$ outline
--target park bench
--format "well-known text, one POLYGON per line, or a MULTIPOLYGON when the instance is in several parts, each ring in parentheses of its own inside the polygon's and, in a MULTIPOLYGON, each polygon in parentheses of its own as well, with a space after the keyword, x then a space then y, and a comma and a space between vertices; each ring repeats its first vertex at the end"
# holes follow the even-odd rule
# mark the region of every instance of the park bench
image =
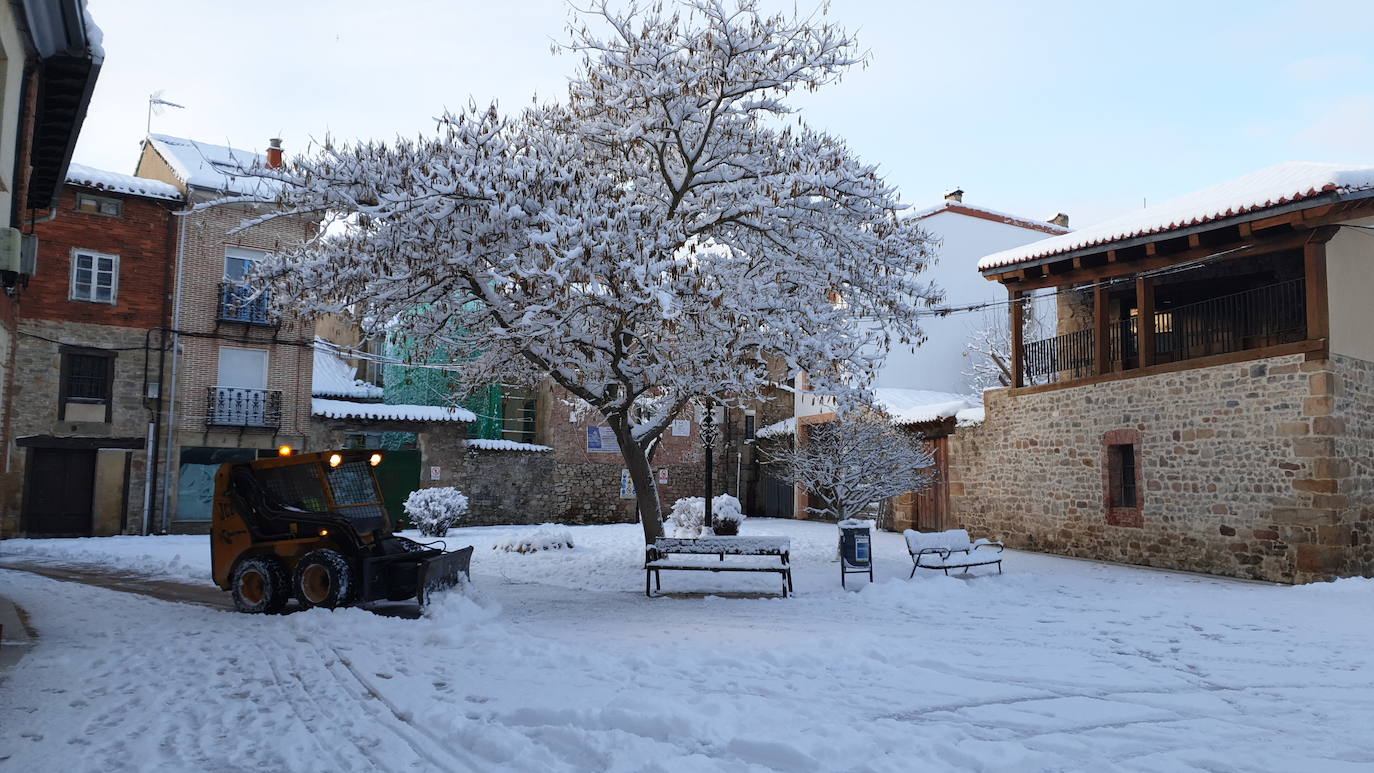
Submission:
POLYGON ((1004 544, 981 538, 971 542, 967 531, 960 529, 926 533, 908 529, 904 535, 914 565, 909 580, 918 568, 941 569, 947 576, 950 569, 996 564, 1000 575, 1002 571, 1001 563, 1004 544))
POLYGON ((792 579, 790 567, 790 540, 785 537, 747 536, 711 536, 691 539, 659 537, 653 544, 646 547, 646 596, 653 597, 653 590, 661 590, 661 571, 676 571, 745 572, 777 572, 782 578, 782 594, 785 598, 792 589, 792 579))

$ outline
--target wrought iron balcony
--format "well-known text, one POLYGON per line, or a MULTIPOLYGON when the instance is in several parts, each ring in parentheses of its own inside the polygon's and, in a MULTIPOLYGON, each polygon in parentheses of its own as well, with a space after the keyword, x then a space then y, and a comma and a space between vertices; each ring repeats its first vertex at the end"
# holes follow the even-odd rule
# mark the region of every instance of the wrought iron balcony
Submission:
POLYGON ((239 283, 225 282, 220 284, 219 301, 219 319, 223 321, 268 326, 274 326, 279 323, 270 309, 270 296, 267 290, 259 291, 239 283))
MULTIPOLYGON (((1154 363, 1167 363, 1272 346, 1304 340, 1307 334, 1305 280, 1298 278, 1157 311, 1154 316, 1154 363)), ((1023 357, 1023 378, 1026 385, 1066 382, 1096 374, 1096 332, 1092 329, 1082 329, 1051 338, 1025 343, 1023 357)), ((1108 324, 1108 361, 1101 372, 1135 369, 1140 365, 1138 324, 1136 317, 1108 324)))
POLYGON ((281 403, 282 391, 274 390, 212 386, 207 388, 208 395, 206 419, 208 427, 229 427, 270 429, 275 430, 281 428, 282 414, 281 403))

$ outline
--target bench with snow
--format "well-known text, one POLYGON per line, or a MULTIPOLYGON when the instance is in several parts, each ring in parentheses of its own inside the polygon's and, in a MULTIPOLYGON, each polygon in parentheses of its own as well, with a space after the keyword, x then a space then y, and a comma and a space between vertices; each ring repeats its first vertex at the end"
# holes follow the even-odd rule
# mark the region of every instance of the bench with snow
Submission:
POLYGON ((1004 544, 981 538, 971 542, 967 531, 961 529, 924 533, 908 529, 903 532, 914 565, 909 580, 918 568, 939 569, 948 575, 950 569, 996 564, 1000 575, 1002 571, 1001 563, 1004 544))
POLYGON ((782 594, 785 598, 793 587, 790 566, 790 540, 785 537, 747 536, 711 536, 692 539, 659 537, 652 545, 646 546, 646 596, 653 597, 653 590, 661 590, 661 571, 670 570, 724 572, 772 572, 780 574, 782 581, 782 594))

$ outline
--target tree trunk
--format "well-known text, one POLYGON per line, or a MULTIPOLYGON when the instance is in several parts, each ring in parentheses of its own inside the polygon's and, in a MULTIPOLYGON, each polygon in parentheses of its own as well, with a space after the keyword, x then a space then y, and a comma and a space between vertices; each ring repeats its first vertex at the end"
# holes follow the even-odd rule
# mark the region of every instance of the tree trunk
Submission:
POLYGON ((612 420, 611 426, 616 435, 623 459, 635 489, 641 524, 643 528, 646 545, 652 544, 656 538, 663 536, 662 517, 656 483, 646 450, 633 440, 628 426, 612 420))

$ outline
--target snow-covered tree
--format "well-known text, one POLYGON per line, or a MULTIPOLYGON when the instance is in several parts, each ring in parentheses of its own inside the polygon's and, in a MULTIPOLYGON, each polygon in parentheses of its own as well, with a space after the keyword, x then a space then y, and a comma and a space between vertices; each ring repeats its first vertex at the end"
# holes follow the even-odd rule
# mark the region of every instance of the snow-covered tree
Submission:
POLYGON ((921 491, 932 482, 933 455, 927 443, 914 434, 893 426, 886 415, 878 411, 864 410, 850 412, 831 422, 810 425, 804 440, 796 445, 767 452, 769 462, 782 468, 793 481, 807 490, 812 502, 807 511, 826 517, 841 520, 858 517, 870 504, 910 491, 921 491))
POLYGON ((422 363, 440 351, 464 384, 517 383, 548 377, 602 415, 615 434, 634 484, 647 540, 662 534, 659 500, 647 453, 695 395, 731 403, 756 398, 769 384, 769 358, 781 358, 792 372, 808 371, 813 389, 842 395, 863 387, 890 339, 920 340, 917 306, 938 300, 938 292, 916 277, 929 258, 926 234, 896 218, 897 192, 839 139, 791 118, 790 95, 826 86, 864 59, 849 33, 810 17, 763 14, 755 1, 685 0, 619 12, 598 3, 574 25, 564 49, 581 59, 563 102, 533 105, 513 114, 474 106, 442 117, 435 136, 326 146, 271 173, 282 184, 273 206, 278 213, 316 213, 338 224, 299 245, 284 248, 260 269, 278 307, 306 313, 353 313, 369 332, 401 331, 422 363), (884 319, 881 331, 861 322, 884 319))
MULTIPOLYGON (((1004 308, 985 309, 979 322, 969 325, 969 335, 964 353, 969 363, 962 373, 979 396, 986 390, 1011 386, 1012 373, 1010 325, 1009 312, 1004 308)), ((1024 305, 1023 336, 1026 341, 1036 340, 1043 336, 1044 326, 1034 304, 1028 303, 1024 305)))

